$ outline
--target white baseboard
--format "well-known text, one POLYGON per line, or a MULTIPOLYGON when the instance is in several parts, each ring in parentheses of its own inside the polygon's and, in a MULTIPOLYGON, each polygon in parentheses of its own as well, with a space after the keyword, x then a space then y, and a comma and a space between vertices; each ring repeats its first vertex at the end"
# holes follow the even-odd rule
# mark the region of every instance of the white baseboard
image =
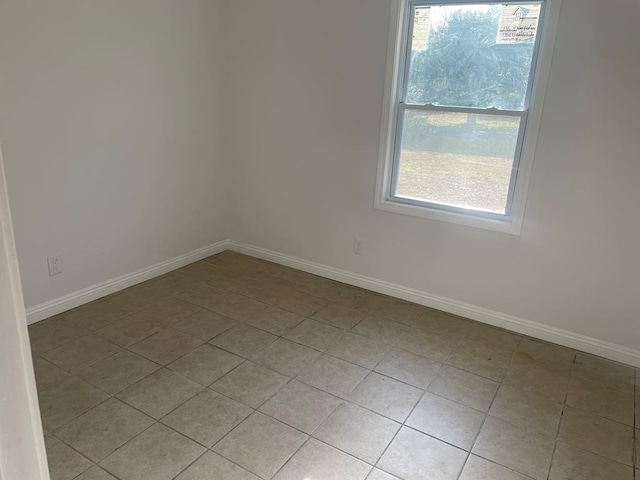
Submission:
POLYGON ((227 247, 231 250, 341 282, 398 298, 511 331, 585 352, 637 367, 640 367, 640 351, 572 332, 514 316, 403 286, 302 259, 230 240, 227 247))
POLYGON ((394 297, 532 337, 554 343, 630 365, 640 368, 640 351, 547 325, 415 289, 369 277, 265 249, 229 240, 225 240, 143 269, 78 291, 40 304, 27 309, 27 322, 32 324, 177 269, 189 264, 229 249, 236 252, 245 254, 351 285, 394 297))
POLYGON ((124 289, 159 276, 197 261, 222 252, 228 249, 228 239, 199 249, 188 253, 131 273, 91 286, 70 294, 27 308, 26 311, 28 324, 32 324, 111 294, 124 289))

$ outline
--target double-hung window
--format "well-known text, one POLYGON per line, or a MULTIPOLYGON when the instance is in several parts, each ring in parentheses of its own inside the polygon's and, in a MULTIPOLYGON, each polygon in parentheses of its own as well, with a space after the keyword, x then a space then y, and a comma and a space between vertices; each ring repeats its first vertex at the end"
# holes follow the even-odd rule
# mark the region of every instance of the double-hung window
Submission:
POLYGON ((387 83, 387 107, 383 127, 383 144, 376 206, 382 209, 518 234, 541 113, 542 98, 548 73, 543 66, 543 47, 549 64, 551 37, 546 23, 549 19, 549 2, 556 4, 559 0, 520 1, 515 3, 471 2, 463 0, 399 0, 401 4, 396 13, 396 30, 392 35, 387 83))

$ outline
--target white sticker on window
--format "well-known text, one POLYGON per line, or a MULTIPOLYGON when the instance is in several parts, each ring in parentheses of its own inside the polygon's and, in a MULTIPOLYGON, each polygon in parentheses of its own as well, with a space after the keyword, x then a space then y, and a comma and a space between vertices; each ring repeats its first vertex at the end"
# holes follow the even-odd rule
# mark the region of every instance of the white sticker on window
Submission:
POLYGON ((540 5, 502 5, 500 20, 497 39, 497 44, 512 44, 535 39, 537 31, 541 7, 540 5))
POLYGON ((430 26, 430 7, 415 7, 412 46, 412 51, 423 50, 427 49, 430 26))

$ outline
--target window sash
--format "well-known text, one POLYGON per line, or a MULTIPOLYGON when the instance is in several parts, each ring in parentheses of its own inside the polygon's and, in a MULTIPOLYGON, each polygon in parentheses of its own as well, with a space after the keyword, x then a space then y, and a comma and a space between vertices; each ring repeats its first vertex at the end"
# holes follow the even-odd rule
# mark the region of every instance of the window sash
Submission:
POLYGON ((429 6, 464 5, 484 4, 491 5, 504 5, 506 1, 484 0, 409 0, 405 14, 401 66, 397 97, 399 101, 395 106, 395 131, 393 139, 393 155, 390 170, 390 180, 387 195, 389 200, 399 203, 485 218, 503 221, 511 218, 513 209, 528 120, 541 41, 545 18, 546 0, 518 1, 512 3, 542 5, 533 52, 523 110, 504 110, 492 107, 486 108, 447 106, 428 104, 405 104, 411 64, 411 52, 415 11, 416 7, 429 6), (405 113, 412 110, 417 111, 449 112, 507 116, 519 116, 521 120, 513 162, 506 206, 504 214, 489 212, 471 208, 465 208, 396 196, 399 177, 400 159, 402 152, 402 136, 404 125, 405 113))

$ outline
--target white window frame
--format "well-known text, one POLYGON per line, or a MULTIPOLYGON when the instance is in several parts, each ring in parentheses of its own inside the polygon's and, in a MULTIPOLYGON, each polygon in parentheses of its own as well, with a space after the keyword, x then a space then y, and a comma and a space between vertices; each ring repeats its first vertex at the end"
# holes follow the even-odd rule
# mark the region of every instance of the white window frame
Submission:
MULTIPOLYGON (((526 124, 522 130, 520 156, 514 160, 514 168, 518 169, 512 176, 513 188, 508 215, 485 214, 481 212, 426 204, 398 198, 392 196, 393 171, 397 145, 402 135, 398 130, 402 106, 402 85, 407 57, 411 0, 392 0, 383 115, 380 142, 380 152, 375 201, 375 209, 485 229, 519 236, 522 226, 526 200, 541 120, 559 17, 561 0, 542 0, 541 19, 538 36, 539 43, 532 67, 529 89, 528 113, 523 117, 526 124)), ((502 4, 507 2, 458 0, 432 0, 432 5, 488 3, 502 4)), ((457 109, 483 114, 483 109, 457 109)))

